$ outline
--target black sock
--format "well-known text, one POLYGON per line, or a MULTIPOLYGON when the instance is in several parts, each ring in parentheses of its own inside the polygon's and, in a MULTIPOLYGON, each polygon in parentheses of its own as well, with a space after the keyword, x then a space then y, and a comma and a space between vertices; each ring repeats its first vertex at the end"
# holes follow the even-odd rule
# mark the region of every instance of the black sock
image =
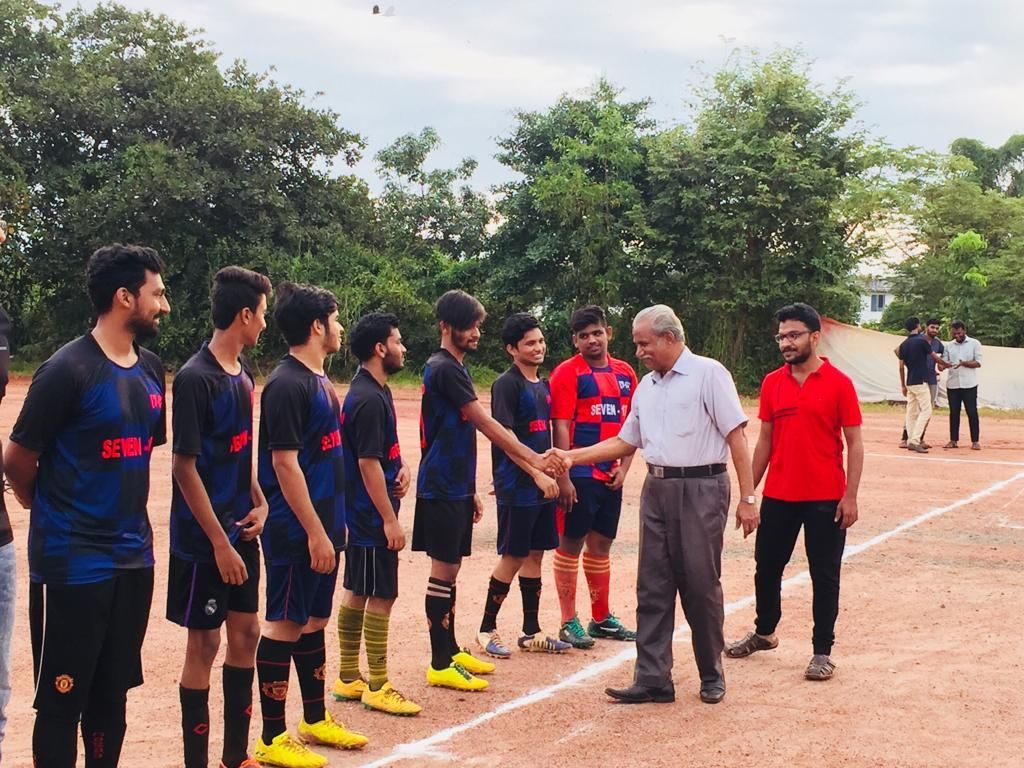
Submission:
POLYGON ((450 656, 453 656, 462 650, 456 639, 455 626, 456 610, 456 599, 457 595, 456 582, 451 582, 451 606, 449 612, 448 632, 449 636, 450 656))
POLYGON ((126 692, 108 694, 100 699, 91 699, 82 714, 81 731, 85 749, 85 768, 117 768, 126 730, 126 692))
POLYGON ((252 701, 252 687, 255 668, 240 668, 225 664, 222 669, 224 701, 224 740, 222 761, 227 768, 238 768, 239 764, 248 757, 248 737, 251 719, 252 701))
POLYGON ((295 644, 291 654, 296 670, 303 702, 303 717, 307 724, 312 724, 325 719, 326 715, 325 702, 325 669, 326 663, 325 634, 324 629, 303 634, 295 644))
POLYGON ((37 766, 51 766, 55 768, 75 768, 77 757, 77 732, 78 722, 77 717, 64 717, 37 711, 35 718, 32 741, 33 764, 37 766))
POLYGON ((436 670, 444 669, 451 665, 452 659, 451 643, 448 625, 451 620, 451 615, 453 584, 433 577, 429 577, 425 600, 425 608, 428 625, 431 649, 431 666, 436 670))
POLYGON ((185 768, 208 768, 209 724, 209 689, 191 689, 179 685, 179 695, 181 706, 181 719, 184 749, 184 758, 185 768))
POLYGON ((496 622, 498 613, 503 602, 507 596, 510 590, 511 584, 499 580, 491 575, 485 606, 483 618, 480 627, 480 632, 493 632, 496 628, 496 622))
POLYGON ((285 704, 287 696, 293 642, 274 640, 264 636, 260 639, 257 649, 256 662, 262 718, 262 741, 268 745, 277 736, 286 730, 285 719, 285 704))
POLYGON ((519 576, 519 583, 523 606, 523 633, 527 635, 535 635, 541 631, 539 624, 538 617, 541 589, 541 577, 527 577, 519 576))

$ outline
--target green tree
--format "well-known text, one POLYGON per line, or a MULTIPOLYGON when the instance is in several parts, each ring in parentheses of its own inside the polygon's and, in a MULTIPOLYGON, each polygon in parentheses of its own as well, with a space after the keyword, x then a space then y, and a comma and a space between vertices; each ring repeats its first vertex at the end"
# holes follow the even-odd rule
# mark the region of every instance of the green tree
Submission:
MULTIPOLYGON (((561 338, 564 352, 565 336, 551 330, 565 328, 572 308, 590 302, 613 308, 613 318, 621 318, 633 304, 631 263, 644 247, 647 231, 644 196, 646 157, 644 138, 655 126, 646 116, 647 101, 625 102, 611 83, 600 79, 589 93, 579 98, 564 96, 546 112, 519 112, 512 133, 499 140, 499 160, 522 177, 499 188, 499 211, 504 220, 495 236, 489 263, 491 293, 502 298, 504 311, 536 308, 547 322, 551 339, 561 338)), ((624 351, 629 339, 620 320, 619 347, 624 351)))
MULTIPOLYGON (((304 106, 302 92, 250 71, 239 61, 221 72, 216 52, 189 30, 163 16, 131 12, 117 5, 101 5, 89 13, 77 8, 65 13, 29 0, 0 0, 3 38, 0 90, 7 110, 0 122, 2 162, 16 182, 2 187, 6 205, 14 197, 17 263, 12 283, 21 285, 13 307, 21 336, 40 357, 87 326, 90 312, 80 284, 85 259, 96 247, 114 241, 146 243, 166 256, 172 312, 159 345, 171 361, 183 359, 207 331, 208 285, 215 270, 232 262, 261 269, 277 280, 285 271, 281 266, 292 257, 333 258, 339 249, 368 237, 365 216, 373 217, 365 183, 328 174, 337 156, 352 164, 358 157, 362 139, 339 126, 337 114, 304 106)), ((0 283, 8 286, 7 260, 0 283)))
POLYGON ((840 209, 851 184, 869 169, 872 159, 865 137, 853 121, 855 106, 852 95, 840 87, 826 92, 811 84, 805 63, 798 54, 788 50, 764 60, 736 58, 699 91, 693 124, 663 132, 652 142, 649 165, 651 196, 649 215, 653 233, 647 266, 653 298, 681 306, 696 347, 730 367, 743 387, 754 387, 766 368, 778 361, 770 340, 772 311, 782 305, 799 299, 842 321, 853 317, 858 298, 849 276, 858 256, 847 240, 858 222, 843 218, 840 209))
POLYGON ((1024 197, 1024 134, 1014 134, 1000 147, 989 147, 977 139, 963 138, 956 139, 952 144, 950 150, 952 154, 964 157, 970 160, 974 167, 969 176, 984 190, 998 190, 1012 197, 1024 197))

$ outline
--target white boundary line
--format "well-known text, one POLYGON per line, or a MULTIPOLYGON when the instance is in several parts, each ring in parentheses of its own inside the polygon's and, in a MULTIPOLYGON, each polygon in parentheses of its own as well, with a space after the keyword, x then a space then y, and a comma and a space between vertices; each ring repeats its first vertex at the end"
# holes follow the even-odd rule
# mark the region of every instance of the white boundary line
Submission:
POLYGON ((940 454, 930 453, 927 457, 920 454, 915 454, 911 455, 905 454, 871 453, 865 453, 866 457, 903 460, 916 460, 932 462, 938 462, 972 464, 990 465, 1019 467, 1024 466, 1024 462, 1003 461, 999 460, 965 459, 961 459, 946 457, 940 454))
MULTIPOLYGON (((396 745, 390 754, 362 765, 362 768, 379 768, 405 759, 446 758, 450 756, 433 748, 466 731, 470 730, 508 713, 543 701, 562 691, 613 669, 636 656, 635 647, 631 645, 619 653, 589 665, 554 684, 528 692, 472 719, 439 731, 431 736, 415 741, 396 745)), ((1001 490, 1024 478, 1024 471, 943 507, 932 509, 900 524, 861 543, 846 547, 843 557, 844 561, 923 523, 961 507, 966 506, 1001 490)), ((750 595, 725 605, 725 614, 729 615, 754 604, 754 596, 750 595)), ((783 589, 809 580, 809 571, 804 570, 782 581, 783 589)), ((676 629, 673 637, 676 642, 686 638, 690 631, 685 623, 676 629)))

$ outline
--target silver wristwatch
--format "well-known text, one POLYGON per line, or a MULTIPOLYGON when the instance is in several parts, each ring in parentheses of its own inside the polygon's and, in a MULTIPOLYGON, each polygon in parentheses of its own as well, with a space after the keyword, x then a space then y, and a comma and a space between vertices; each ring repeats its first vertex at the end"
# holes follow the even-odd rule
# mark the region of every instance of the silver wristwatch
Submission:
POLYGON ((740 501, 744 503, 752 504, 756 504, 756 495, 750 495, 741 497, 740 501))

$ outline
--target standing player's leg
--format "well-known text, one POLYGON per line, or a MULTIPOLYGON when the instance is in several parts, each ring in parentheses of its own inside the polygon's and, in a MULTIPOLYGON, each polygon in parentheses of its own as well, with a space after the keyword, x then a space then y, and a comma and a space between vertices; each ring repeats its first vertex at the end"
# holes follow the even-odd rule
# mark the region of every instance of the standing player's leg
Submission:
POLYGON ((802 502, 805 547, 812 584, 813 642, 813 655, 804 676, 812 680, 825 680, 832 677, 835 667, 830 657, 835 635, 834 630, 839 611, 840 575, 847 531, 834 519, 838 502, 834 501, 802 502))
POLYGON ((221 768, 247 768, 256 764, 248 756, 248 739, 251 717, 256 654, 260 638, 260 629, 258 616, 259 604, 260 555, 258 543, 254 540, 249 542, 240 542, 236 545, 245 563, 248 577, 245 583, 230 589, 226 619, 227 648, 222 673, 222 683, 224 702, 224 737, 221 768))
POLYGON ((586 537, 586 549, 583 555, 583 568, 590 592, 592 613, 592 619, 588 626, 588 634, 593 638, 632 641, 636 640, 636 633, 624 626, 610 610, 610 576, 611 570, 610 551, 617 532, 622 507, 622 490, 611 491, 603 483, 593 482, 590 491, 596 496, 593 502, 594 512, 591 528, 586 537))
POLYGON ((426 499, 417 499, 414 521, 412 550, 426 552, 431 559, 431 567, 424 602, 431 648, 431 661, 427 671, 427 682, 431 685, 471 691, 484 690, 488 683, 474 675, 494 671, 494 665, 477 659, 459 647, 454 636, 455 583, 463 557, 470 555, 474 512, 473 500, 449 501, 426 499))
POLYGON ((561 624, 559 639, 579 649, 593 648, 594 640, 586 632, 577 615, 576 598, 580 556, 583 550, 585 539, 590 530, 595 512, 592 495, 585 490, 592 481, 584 479, 572 480, 576 490, 577 501, 569 510, 559 508, 560 532, 559 543, 553 557, 553 575, 561 612, 561 624))
POLYGON ((350 546, 345 553, 346 562, 344 583, 337 618, 337 627, 339 647, 339 666, 338 677, 332 688, 332 695, 336 701, 361 701, 363 693, 367 687, 366 682, 360 670, 359 655, 365 621, 366 597, 354 594, 351 588, 350 573, 354 570, 352 561, 354 548, 350 546))
POLYGON ((517 510, 521 526, 525 532, 517 545, 527 548, 527 555, 519 572, 519 582, 523 608, 522 634, 518 640, 518 647, 524 651, 537 651, 549 653, 564 653, 572 649, 572 645, 555 637, 544 635, 539 622, 539 610, 542 587, 542 569, 544 552, 557 546, 558 540, 553 504, 544 504, 517 510))
POLYGON ((187 635, 186 652, 179 685, 179 696, 181 707, 181 721, 184 752, 184 763, 186 768, 200 768, 208 765, 210 719, 208 702, 211 670, 220 645, 220 629, 198 629, 190 628, 187 635))
POLYGON ((336 567, 330 574, 308 573, 309 585, 308 619, 292 649, 292 658, 299 682, 303 706, 303 716, 299 726, 299 734, 304 740, 344 749, 360 749, 369 741, 363 734, 350 731, 340 722, 334 720, 325 708, 326 662, 325 629, 330 622, 338 571, 336 567))
POLYGON ((500 559, 491 575, 482 619, 477 638, 477 643, 484 653, 497 659, 508 659, 511 655, 511 649, 505 644, 497 631, 497 617, 501 607, 510 592, 511 583, 522 566, 526 552, 522 552, 516 537, 517 509, 505 504, 497 504, 498 522, 497 549, 500 559))

